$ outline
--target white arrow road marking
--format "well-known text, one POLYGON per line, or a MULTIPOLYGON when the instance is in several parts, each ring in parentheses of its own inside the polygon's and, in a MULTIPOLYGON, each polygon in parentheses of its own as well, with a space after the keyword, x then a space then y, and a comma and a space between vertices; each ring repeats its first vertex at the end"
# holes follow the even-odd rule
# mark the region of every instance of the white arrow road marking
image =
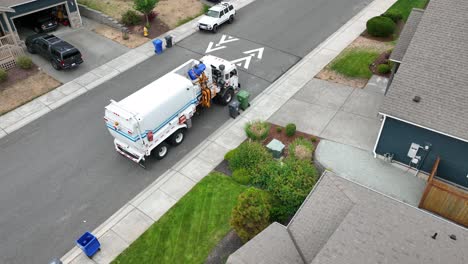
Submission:
POLYGON ((245 54, 250 54, 250 56, 254 57, 256 52, 258 52, 257 57, 258 59, 262 59, 263 54, 264 50, 264 47, 256 49, 255 49, 243 52, 245 54))
POLYGON ((213 48, 214 42, 210 42, 205 52, 205 53, 209 53, 214 51, 219 50, 226 48, 226 46, 216 47, 218 48, 213 48))
POLYGON ((241 65, 242 67, 242 62, 244 62, 243 67, 246 69, 248 69, 251 61, 252 56, 248 56, 246 57, 245 57, 231 61, 231 63, 232 63, 240 67, 241 65))
POLYGON ((236 38, 235 38, 231 36, 223 35, 222 34, 221 40, 215 45, 217 46, 221 46, 219 45, 223 44, 236 41, 240 39, 236 38))

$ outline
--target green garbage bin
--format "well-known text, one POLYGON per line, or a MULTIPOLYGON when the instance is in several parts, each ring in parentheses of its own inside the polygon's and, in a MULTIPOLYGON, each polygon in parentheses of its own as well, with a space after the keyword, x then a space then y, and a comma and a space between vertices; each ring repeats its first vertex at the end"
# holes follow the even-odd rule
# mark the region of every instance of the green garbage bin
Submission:
POLYGON ((246 110, 250 105, 249 101, 250 95, 250 93, 244 90, 238 91, 237 98, 240 104, 240 108, 243 110, 246 110))

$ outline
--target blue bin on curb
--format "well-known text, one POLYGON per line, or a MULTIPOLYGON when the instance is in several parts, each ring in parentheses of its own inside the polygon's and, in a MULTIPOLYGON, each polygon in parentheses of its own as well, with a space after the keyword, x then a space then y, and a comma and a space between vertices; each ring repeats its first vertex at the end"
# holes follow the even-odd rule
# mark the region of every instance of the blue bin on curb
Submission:
POLYGON ((92 257, 100 248, 100 243, 96 237, 89 232, 85 232, 76 242, 79 248, 80 247, 88 257, 92 257))
POLYGON ((158 39, 154 39, 152 42, 154 46, 155 50, 156 55, 157 54, 161 54, 163 51, 163 44, 162 40, 158 39))

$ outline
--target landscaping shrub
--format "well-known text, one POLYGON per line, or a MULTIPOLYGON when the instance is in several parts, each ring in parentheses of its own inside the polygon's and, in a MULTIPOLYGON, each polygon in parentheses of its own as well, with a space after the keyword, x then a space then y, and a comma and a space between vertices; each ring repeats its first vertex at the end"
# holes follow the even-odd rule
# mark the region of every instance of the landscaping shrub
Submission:
POLYGON ((290 124, 287 124, 285 130, 286 128, 286 135, 290 137, 291 137, 295 134, 296 130, 296 125, 292 123, 288 123, 290 124))
POLYGON ((131 26, 139 24, 141 21, 141 17, 136 11, 132 10, 128 10, 123 14, 121 19, 123 24, 127 26, 131 26))
POLYGON ((244 142, 234 151, 230 155, 228 160, 231 171, 235 171, 242 168, 248 170, 246 171, 252 172, 256 170, 259 165, 269 160, 273 159, 271 155, 264 147, 264 146, 259 143, 255 142, 244 142))
POLYGON ((0 82, 2 82, 6 81, 6 80, 8 76, 7 72, 5 70, 1 69, 0 70, 0 82))
POLYGON ((235 156, 235 151, 238 149, 233 149, 229 151, 225 154, 224 159, 228 161, 230 161, 233 156, 234 154, 235 156))
POLYGON ((277 133, 281 133, 282 131, 282 127, 278 127, 280 126, 276 127, 276 129, 277 133))
POLYGON ((239 195, 237 203, 232 211, 230 223, 231 225, 244 243, 251 239, 267 227, 270 223, 270 214, 271 206, 270 199, 267 193, 261 190, 254 188, 250 188, 239 195))
POLYGON ((305 199, 315 184, 318 178, 318 173, 315 167, 308 161, 287 158, 281 168, 281 172, 276 176, 270 178, 267 184, 267 189, 278 202, 275 203, 271 211, 272 219, 283 223, 289 219, 297 210, 305 199))
POLYGON ((27 70, 32 68, 33 63, 30 57, 26 56, 22 55, 24 56, 19 56, 16 60, 16 62, 19 68, 27 70))
POLYGON ((296 138, 289 146, 289 156, 292 158, 300 159, 301 160, 306 160, 311 161, 314 148, 313 144, 310 141, 303 138, 296 138))
POLYGON ((386 74, 390 72, 391 70, 390 65, 386 64, 379 64, 377 67, 377 69, 378 73, 382 74, 386 74))
POLYGON ((264 140, 268 135, 270 128, 270 124, 264 121, 253 121, 246 124, 245 131, 247 135, 247 137, 253 140, 264 140))
POLYGON ((403 16, 400 11, 394 10, 389 10, 382 14, 381 16, 390 18, 392 21, 396 23, 402 20, 403 16))
POLYGON ((317 142, 317 138, 316 137, 312 137, 311 140, 313 143, 317 142))
POLYGON ((380 16, 376 16, 378 17, 374 17, 367 21, 366 25, 367 29, 367 31, 371 36, 378 37, 388 37, 392 35, 395 31, 396 27, 395 21, 394 23, 391 18, 380 16))
POLYGON ((250 179, 250 174, 246 169, 242 168, 240 169, 238 169, 233 172, 232 177, 237 183, 244 185, 248 185, 250 183, 251 177, 250 179))
POLYGON ((251 171, 251 183, 255 186, 262 189, 267 189, 268 185, 272 178, 277 177, 282 174, 284 164, 273 159, 272 159, 258 165, 255 171, 251 171))

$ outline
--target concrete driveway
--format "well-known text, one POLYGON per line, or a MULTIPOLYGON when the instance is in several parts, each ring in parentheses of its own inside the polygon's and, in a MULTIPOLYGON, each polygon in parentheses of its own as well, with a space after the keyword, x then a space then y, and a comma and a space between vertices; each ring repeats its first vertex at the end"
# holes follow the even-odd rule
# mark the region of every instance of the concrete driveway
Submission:
POLYGON ((282 125, 294 122, 297 126, 298 130, 337 142, 349 145, 366 150, 372 150, 380 127, 381 123, 377 115, 384 96, 384 89, 386 85, 386 79, 378 77, 374 77, 369 82, 368 86, 362 89, 358 88, 354 88, 343 85, 317 79, 312 80, 304 86, 301 90, 270 118, 271 122, 282 125))
POLYGON ((83 17, 83 27, 79 29, 62 28, 57 31, 51 33, 77 47, 82 53, 84 61, 85 62, 78 67, 73 69, 59 71, 55 70, 47 60, 36 54, 29 54, 32 58, 33 62, 55 79, 63 83, 69 82, 117 57, 125 53, 129 50, 128 48, 93 32, 92 30, 95 24, 96 23, 83 17))

